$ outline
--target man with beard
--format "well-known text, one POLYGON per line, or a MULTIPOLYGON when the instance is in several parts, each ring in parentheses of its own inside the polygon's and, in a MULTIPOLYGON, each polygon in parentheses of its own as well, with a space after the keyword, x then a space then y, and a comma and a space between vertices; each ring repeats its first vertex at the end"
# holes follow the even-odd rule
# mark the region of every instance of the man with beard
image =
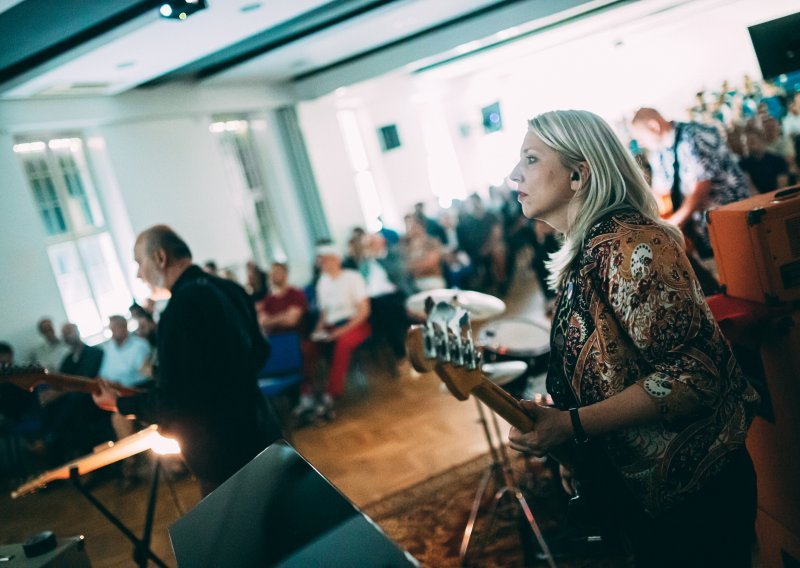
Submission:
POLYGON ((204 497, 221 484, 270 444, 282 436, 280 425, 273 410, 267 406, 258 389, 256 376, 269 354, 269 346, 260 331, 251 299, 239 285, 210 275, 194 264, 188 245, 168 226, 156 225, 140 234, 135 242, 134 255, 139 267, 139 277, 154 290, 170 290, 171 298, 159 321, 157 388, 151 393, 122 398, 108 383, 102 382, 102 393, 94 398, 99 407, 159 424, 163 433, 178 440, 187 463, 198 479, 204 497))

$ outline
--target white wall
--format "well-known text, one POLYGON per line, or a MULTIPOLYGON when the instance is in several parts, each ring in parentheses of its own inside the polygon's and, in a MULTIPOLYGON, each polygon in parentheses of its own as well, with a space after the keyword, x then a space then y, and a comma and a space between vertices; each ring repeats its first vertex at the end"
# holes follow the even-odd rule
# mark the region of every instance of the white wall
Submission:
POLYGON ((120 192, 135 234, 156 223, 169 224, 186 240, 199 263, 213 257, 221 266, 240 263, 249 259, 249 250, 243 226, 227 195, 228 184, 221 155, 212 134, 208 131, 209 120, 202 117, 182 117, 172 119, 113 125, 99 129, 105 140, 112 168, 119 182, 120 192))
POLYGON ((0 323, 0 341, 10 342, 15 349, 18 362, 28 360, 30 350, 39 338, 35 328, 38 319, 43 316, 52 317, 56 325, 63 323, 66 317, 45 248, 45 232, 31 193, 27 188, 22 167, 11 150, 14 142, 10 136, 0 134, 0 158, 0 192, 2 196, 2 205, 0 209, 0 323))

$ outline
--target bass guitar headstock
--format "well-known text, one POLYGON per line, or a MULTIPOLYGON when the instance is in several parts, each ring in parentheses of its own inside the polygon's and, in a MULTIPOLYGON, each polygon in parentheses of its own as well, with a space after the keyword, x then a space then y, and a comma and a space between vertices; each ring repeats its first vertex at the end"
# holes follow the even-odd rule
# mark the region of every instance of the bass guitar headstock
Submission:
POLYGON ((420 372, 436 371, 452 394, 460 400, 466 400, 472 391, 485 380, 480 371, 481 354, 475 349, 469 314, 466 310, 452 303, 440 301, 436 303, 429 297, 424 305, 427 317, 423 325, 413 326, 409 332, 407 346, 410 360, 415 369, 420 372))

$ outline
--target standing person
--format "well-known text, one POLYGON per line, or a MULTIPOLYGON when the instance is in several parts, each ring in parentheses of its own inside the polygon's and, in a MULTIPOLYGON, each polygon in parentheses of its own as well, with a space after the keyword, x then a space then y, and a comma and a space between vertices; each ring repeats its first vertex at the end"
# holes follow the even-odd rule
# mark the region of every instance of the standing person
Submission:
POLYGON ((189 247, 170 227, 158 224, 140 234, 135 242, 134 257, 139 266, 139 276, 156 292, 169 289, 172 296, 159 321, 158 336, 159 374, 154 392, 123 398, 107 383, 101 382, 101 394, 94 397, 99 407, 158 424, 163 433, 178 440, 185 460, 198 479, 203 496, 209 493, 282 435, 279 423, 258 390, 256 375, 269 354, 269 346, 260 332, 251 300, 239 285, 207 274, 193 263, 189 247))
POLYGON ((696 249, 701 258, 710 258, 713 254, 710 244, 705 213, 710 208, 737 201, 750 196, 747 182, 732 153, 716 128, 694 122, 669 122, 656 110, 642 107, 632 118, 632 130, 638 143, 649 151, 648 157, 652 171, 652 187, 656 194, 670 200, 673 213, 667 218, 671 223, 681 228, 696 249))
POLYGON ((593 452, 581 469, 603 485, 595 489, 600 511, 620 526, 632 545, 637 566, 750 566, 756 505, 754 469, 744 441, 758 396, 746 381, 704 299, 675 227, 659 219, 655 200, 632 159, 606 122, 587 111, 552 111, 531 119, 511 180, 516 181, 525 216, 542 220, 565 235, 565 242, 551 260, 552 280, 559 291, 553 322, 547 389, 554 399, 555 409, 523 401, 536 426, 527 434, 512 428, 509 438, 513 447, 540 455, 567 443, 580 453, 593 452))

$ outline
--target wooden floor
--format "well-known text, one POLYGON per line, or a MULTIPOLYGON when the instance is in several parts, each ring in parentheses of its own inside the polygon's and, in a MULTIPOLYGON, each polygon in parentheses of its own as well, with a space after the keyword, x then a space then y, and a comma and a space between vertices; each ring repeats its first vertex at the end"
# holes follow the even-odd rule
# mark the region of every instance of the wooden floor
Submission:
MULTIPOLYGON (((293 443, 312 464, 358 506, 363 506, 486 452, 487 448, 473 401, 459 402, 441 387, 440 381, 433 375, 412 376, 409 372, 393 379, 387 369, 371 368, 368 373, 368 391, 351 390, 339 410, 339 417, 330 424, 302 429, 295 433, 293 443)), ((20 542, 30 535, 43 530, 54 530, 58 536, 85 535, 87 550, 94 567, 132 566, 131 547, 121 534, 65 482, 28 497, 11 501, 6 490, 0 498, 0 544, 20 542)), ((94 494, 139 535, 143 527, 148 489, 145 484, 125 493, 112 481, 97 486, 94 494)), ((510 293, 507 314, 542 319, 543 303, 530 272, 521 272, 510 293)), ((160 491, 153 538, 153 550, 171 566, 175 565, 166 530, 180 515, 178 507, 162 483, 160 491)), ((185 478, 175 482, 179 503, 187 510, 200 499, 192 478, 185 478)))

